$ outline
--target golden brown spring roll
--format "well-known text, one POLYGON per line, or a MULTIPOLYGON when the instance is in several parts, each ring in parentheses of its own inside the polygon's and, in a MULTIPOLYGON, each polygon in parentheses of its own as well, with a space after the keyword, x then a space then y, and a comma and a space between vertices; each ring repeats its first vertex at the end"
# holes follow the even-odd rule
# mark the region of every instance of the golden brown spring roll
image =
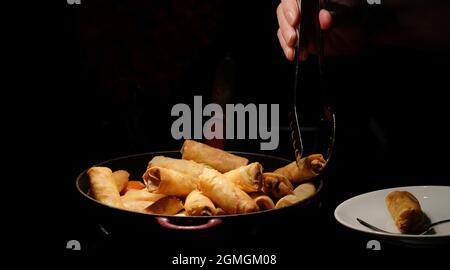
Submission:
POLYGON ((188 216, 211 216, 216 214, 216 208, 211 200, 200 192, 201 191, 195 190, 194 190, 187 196, 184 205, 186 212, 188 216))
POLYGON ((418 200, 410 193, 406 191, 394 191, 389 193, 385 199, 386 204, 389 211, 394 221, 396 226, 400 232, 405 233, 418 233, 423 231, 427 224, 425 215, 422 210, 418 200))
POLYGON ((249 194, 252 199, 254 200, 258 207, 260 211, 273 209, 275 206, 275 205, 272 199, 268 196, 262 192, 255 192, 257 193, 253 193, 249 194))
POLYGON ((145 209, 150 206, 154 202, 146 201, 139 201, 132 200, 128 201, 123 201, 123 203, 124 209, 135 212, 139 212, 146 213, 145 209))
POLYGON ((288 178, 292 183, 297 184, 301 183, 306 182, 319 175, 325 166, 326 162, 322 155, 323 154, 315 154, 308 156, 301 159, 298 167, 295 161, 285 166, 274 171, 274 173, 280 174, 288 178))
POLYGON ((132 211, 146 213, 145 209, 157 201, 167 196, 163 194, 157 194, 151 193, 146 189, 136 190, 138 189, 130 189, 120 198, 122 202, 125 209, 132 211))
POLYGON ((294 189, 292 184, 287 177, 284 176, 280 174, 272 173, 263 173, 263 185, 262 189, 264 193, 268 194, 268 195, 276 200, 277 200, 287 195, 292 194, 292 193, 294 189))
POLYGON ((199 190, 208 197, 219 207, 229 214, 246 213, 257 211, 258 208, 256 204, 250 196, 233 183, 225 178, 224 176, 215 170, 211 169, 204 169, 204 172, 200 175, 198 183, 199 190))
POLYGON ((298 203, 307 199, 314 195, 316 191, 314 184, 310 183, 306 183, 300 185, 294 189, 293 194, 289 195, 286 196, 280 199, 275 206, 275 208, 279 208, 289 206, 293 204, 298 203))
POLYGON ((104 167, 91 167, 87 172, 89 177, 90 187, 90 191, 94 199, 99 201, 110 206, 124 208, 120 198, 120 195, 113 178, 111 169, 104 167))
POLYGON ((192 191, 196 188, 196 179, 189 175, 181 173, 171 169, 167 169, 162 167, 152 167, 144 173, 143 178, 147 186, 147 189, 151 192, 160 194, 164 194, 172 196, 176 196, 185 197, 192 191))
POLYGON ((181 200, 175 197, 171 196, 167 196, 157 201, 145 209, 146 212, 154 214, 169 215, 174 215, 181 211, 183 208, 183 204, 181 200))
POLYGON ((125 188, 126 188, 129 180, 129 175, 130 175, 127 171, 123 170, 117 170, 112 173, 113 178, 117 188, 120 194, 125 188))
POLYGON ((176 214, 175 215, 175 216, 179 216, 183 217, 187 216, 186 211, 182 211, 176 214))
POLYGON ((204 168, 210 168, 209 166, 202 164, 196 162, 191 160, 178 159, 162 156, 155 156, 148 164, 147 170, 153 167, 160 167, 174 170, 181 173, 189 175, 196 178, 202 173, 204 168))
POLYGON ((182 159, 191 160, 208 165, 222 173, 224 173, 248 164, 248 159, 238 156, 232 154, 228 152, 191 140, 185 140, 181 150, 182 154, 182 159))
POLYGON ((296 187, 293 192, 295 196, 296 196, 303 199, 303 198, 306 199, 312 196, 316 192, 316 188, 314 184, 312 183, 305 183, 296 187))
POLYGON ((157 194, 149 192, 147 189, 143 189, 139 190, 135 189, 130 189, 132 190, 128 190, 121 198, 122 202, 131 201, 145 201, 153 203, 167 196, 168 195, 162 194, 157 194))
POLYGON ((216 208, 216 212, 215 215, 226 215, 227 213, 221 208, 216 208))
POLYGON ((250 163, 252 164, 244 166, 238 168, 227 172, 224 175, 226 178, 235 184, 244 191, 248 193, 257 191, 261 189, 262 183, 262 171, 263 169, 261 164, 257 162, 250 163))
POLYGON ((296 203, 300 201, 296 195, 290 194, 285 196, 276 202, 275 208, 280 208, 284 207, 289 206, 296 203))

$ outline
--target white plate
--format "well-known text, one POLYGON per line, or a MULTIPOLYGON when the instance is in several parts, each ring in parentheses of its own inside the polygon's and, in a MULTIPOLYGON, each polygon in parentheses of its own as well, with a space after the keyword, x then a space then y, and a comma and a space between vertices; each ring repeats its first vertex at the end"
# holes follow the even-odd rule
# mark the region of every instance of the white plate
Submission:
POLYGON ((396 234, 383 233, 374 231, 360 224, 355 218, 359 218, 381 229, 391 232, 399 233, 396 227, 385 203, 385 198, 387 194, 394 190, 407 191, 413 194, 418 200, 424 212, 429 218, 432 223, 441 220, 450 219, 450 186, 410 186, 408 187, 398 187, 371 192, 360 195, 347 200, 339 205, 335 210, 334 214, 337 221, 349 228, 381 238, 388 241, 410 245, 415 245, 432 246, 450 243, 450 223, 444 223, 434 227, 435 234, 426 235, 396 234))

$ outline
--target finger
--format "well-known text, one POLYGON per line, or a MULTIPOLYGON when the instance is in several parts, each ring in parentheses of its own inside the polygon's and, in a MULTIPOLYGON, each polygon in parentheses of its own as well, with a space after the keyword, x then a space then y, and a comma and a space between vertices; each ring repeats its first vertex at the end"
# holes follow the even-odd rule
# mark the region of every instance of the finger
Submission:
POLYGON ((298 5, 297 0, 282 0, 280 5, 282 6, 282 9, 287 22, 293 27, 294 27, 298 24, 300 16, 300 13, 298 5))
POLYGON ((277 34, 280 44, 283 50, 286 57, 289 61, 292 61, 294 58, 295 53, 293 48, 289 47, 286 43, 280 29, 278 29, 277 34))
POLYGON ((332 14, 328 11, 324 9, 321 9, 319 13, 319 18, 320 28, 323 30, 327 30, 331 28, 332 26, 332 14))
POLYGON ((295 30, 287 21, 285 17, 282 9, 281 4, 280 4, 277 9, 277 15, 280 31, 287 46, 292 47, 294 46, 297 38, 297 35, 295 30))
POLYGON ((319 20, 321 24, 321 28, 324 30, 329 29, 332 27, 336 27, 348 24, 349 25, 355 25, 363 23, 366 18, 367 11, 365 10, 365 6, 349 6, 335 2, 329 3, 325 6, 325 9, 321 10, 319 14, 319 20))
POLYGON ((306 61, 308 59, 309 55, 308 51, 306 49, 302 49, 301 51, 300 49, 300 53, 299 57, 301 61, 306 61))

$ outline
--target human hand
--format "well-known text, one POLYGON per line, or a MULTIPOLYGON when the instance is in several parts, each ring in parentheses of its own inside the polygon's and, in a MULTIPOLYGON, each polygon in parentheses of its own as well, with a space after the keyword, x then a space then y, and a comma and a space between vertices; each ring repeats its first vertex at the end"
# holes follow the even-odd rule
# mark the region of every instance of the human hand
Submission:
MULTIPOLYGON (((364 42, 364 33, 360 18, 364 15, 361 8, 363 5, 362 1, 354 0, 331 0, 325 9, 319 10, 318 18, 321 30, 328 32, 324 36, 324 42, 325 54, 330 55, 337 55, 353 53, 359 50, 364 42)), ((291 61, 294 59, 295 51, 295 45, 297 41, 297 36, 296 27, 299 22, 301 11, 300 11, 296 0, 282 0, 277 9, 277 15, 279 26, 277 34, 281 46, 287 59, 291 61)), ((309 39, 305 52, 312 53, 316 53, 316 45, 309 39)), ((311 29, 307 29, 307 33, 311 34, 311 29)), ((307 9, 304 13, 308 12, 307 9)))

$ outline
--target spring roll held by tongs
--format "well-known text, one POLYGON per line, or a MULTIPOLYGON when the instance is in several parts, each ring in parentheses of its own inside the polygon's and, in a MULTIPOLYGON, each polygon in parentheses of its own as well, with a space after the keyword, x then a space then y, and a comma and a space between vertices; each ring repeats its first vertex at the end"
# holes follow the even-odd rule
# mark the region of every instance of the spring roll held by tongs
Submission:
POLYGON ((289 164, 274 171, 275 174, 279 174, 284 176, 290 180, 293 184, 297 184, 301 183, 306 182, 319 175, 324 168, 326 164, 326 160, 323 158, 322 154, 314 154, 303 158, 298 162, 293 162, 289 164))

